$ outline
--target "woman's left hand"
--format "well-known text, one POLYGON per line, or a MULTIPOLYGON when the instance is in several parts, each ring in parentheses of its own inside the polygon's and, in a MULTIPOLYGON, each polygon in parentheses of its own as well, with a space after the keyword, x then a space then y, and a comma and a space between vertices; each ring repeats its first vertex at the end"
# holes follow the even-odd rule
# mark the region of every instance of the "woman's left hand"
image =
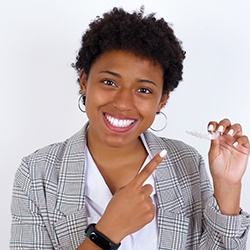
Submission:
POLYGON ((247 136, 242 135, 242 129, 241 125, 237 124, 231 124, 230 120, 224 119, 218 123, 216 122, 210 122, 208 126, 209 131, 219 131, 221 135, 215 140, 211 140, 211 146, 209 152, 209 162, 211 174, 214 180, 220 180, 229 184, 236 184, 240 183, 247 166, 248 157, 250 152, 250 144, 247 136))
POLYGON ((247 136, 242 135, 242 129, 241 125, 237 124, 231 124, 230 120, 226 119, 222 119, 219 123, 215 122, 209 122, 208 127, 209 132, 216 131, 220 131, 220 135, 216 140, 211 140, 211 144, 209 152, 209 161, 210 171, 213 179, 214 189, 214 194, 222 213, 232 215, 238 214, 239 210, 240 197, 241 185, 241 181, 244 174, 247 166, 248 158, 250 151, 250 145, 249 140, 247 136))

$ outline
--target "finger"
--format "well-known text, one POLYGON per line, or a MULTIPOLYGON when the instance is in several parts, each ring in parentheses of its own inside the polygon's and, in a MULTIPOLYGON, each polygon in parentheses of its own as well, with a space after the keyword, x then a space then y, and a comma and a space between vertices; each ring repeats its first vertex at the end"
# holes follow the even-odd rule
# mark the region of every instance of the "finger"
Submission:
MULTIPOLYGON (((208 125, 208 132, 213 133, 211 132, 221 135, 223 135, 226 129, 230 126, 231 126, 231 123, 229 119, 225 118, 218 123, 215 121, 210 121, 208 125)), ((216 154, 219 152, 217 146, 221 145, 220 144, 220 140, 216 139, 212 140, 211 139, 210 151, 208 152, 216 154)), ((229 132, 232 133, 232 132, 233 131, 229 132)))
POLYGON ((241 125, 237 123, 237 124, 232 125, 227 127, 224 132, 224 134, 229 134, 227 135, 238 137, 242 136, 242 129, 241 125))
POLYGON ((222 120, 221 120, 217 126, 216 131, 220 132, 222 135, 228 127, 231 126, 231 123, 229 119, 224 119, 222 120))
POLYGON ((231 126, 230 120, 226 119, 224 119, 218 123, 214 121, 209 122, 208 127, 208 132, 215 132, 217 131, 221 133, 219 134, 226 134, 232 136, 238 137, 242 136, 242 129, 241 125, 237 123, 232 125, 231 126))
POLYGON ((153 192, 153 188, 152 185, 148 184, 147 184, 143 186, 142 187, 141 189, 146 197, 149 196, 151 196, 149 195, 153 192))
POLYGON ((219 132, 221 134, 228 134, 232 136, 236 135, 236 133, 239 137, 241 134, 242 129, 240 125, 238 124, 231 125, 231 123, 229 119, 225 118, 218 123, 215 121, 210 121, 208 125, 208 131, 211 132, 219 132))
POLYGON ((245 150, 246 154, 248 153, 249 155, 250 151, 250 145, 249 140, 247 136, 242 136, 236 140, 233 144, 234 147, 237 148, 243 147, 245 150))
POLYGON ((155 215, 155 211, 156 211, 155 205, 154 205, 152 200, 151 197, 148 197, 147 203, 143 203, 147 206, 148 210, 147 208, 147 215, 146 215, 147 217, 145 218, 148 224, 150 222, 154 219, 155 215))
POLYGON ((166 150, 162 150, 162 151, 155 155, 153 158, 142 170, 134 179, 132 182, 137 185, 140 186, 144 185, 143 184, 153 172, 160 163, 164 158, 166 156, 167 152, 166 150))
POLYGON ((208 132, 215 132, 218 125, 219 124, 215 121, 210 121, 208 124, 207 128, 208 132))

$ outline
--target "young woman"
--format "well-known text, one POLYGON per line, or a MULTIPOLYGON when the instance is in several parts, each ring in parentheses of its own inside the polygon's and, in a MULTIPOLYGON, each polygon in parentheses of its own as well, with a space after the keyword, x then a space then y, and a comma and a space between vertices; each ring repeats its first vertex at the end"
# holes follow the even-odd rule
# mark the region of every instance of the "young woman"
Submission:
POLYGON ((241 180, 246 168, 250 149, 248 137, 242 135, 242 127, 238 124, 232 124, 227 118, 219 122, 210 122, 208 128, 210 132, 219 131, 221 136, 212 141, 209 153, 209 162, 214 189, 211 188, 202 158, 196 150, 182 142, 158 137, 147 130, 166 103, 170 93, 182 79, 182 63, 185 55, 178 40, 174 35, 173 31, 163 19, 157 20, 154 15, 144 16, 143 10, 130 14, 121 9, 114 9, 93 21, 82 38, 82 45, 74 65, 79 75, 80 94, 89 120, 83 129, 64 142, 51 145, 37 151, 24 159, 16 174, 13 191, 12 214, 11 249, 77 249, 81 250, 116 249, 142 250, 171 249, 245 249, 248 229, 250 224, 249 215, 240 209, 241 180))

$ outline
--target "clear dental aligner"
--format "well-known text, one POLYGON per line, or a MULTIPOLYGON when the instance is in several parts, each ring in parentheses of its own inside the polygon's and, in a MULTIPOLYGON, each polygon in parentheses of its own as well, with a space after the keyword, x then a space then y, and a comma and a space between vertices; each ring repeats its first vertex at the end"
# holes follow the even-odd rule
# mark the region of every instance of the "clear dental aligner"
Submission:
POLYGON ((211 132, 210 132, 206 134, 194 131, 186 131, 187 134, 194 136, 201 139, 215 140, 216 139, 219 137, 220 133, 219 131, 211 132))

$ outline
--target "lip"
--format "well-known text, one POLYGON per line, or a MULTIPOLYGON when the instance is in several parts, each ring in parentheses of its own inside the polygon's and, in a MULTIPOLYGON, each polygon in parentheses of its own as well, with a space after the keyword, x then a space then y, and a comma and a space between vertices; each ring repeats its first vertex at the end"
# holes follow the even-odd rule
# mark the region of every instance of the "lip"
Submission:
POLYGON ((105 125, 111 130, 115 132, 126 132, 132 129, 136 123, 137 119, 136 119, 122 115, 116 114, 107 113, 103 113, 103 117, 105 125))

